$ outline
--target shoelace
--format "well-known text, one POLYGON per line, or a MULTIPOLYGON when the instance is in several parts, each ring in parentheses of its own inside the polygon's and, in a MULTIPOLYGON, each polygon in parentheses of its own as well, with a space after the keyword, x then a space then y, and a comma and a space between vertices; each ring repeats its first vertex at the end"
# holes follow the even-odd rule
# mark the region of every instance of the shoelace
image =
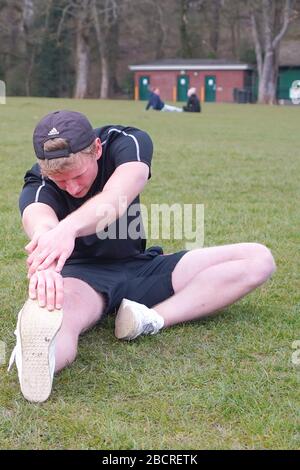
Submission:
POLYGON ((149 323, 145 325, 143 329, 143 334, 147 335, 148 334, 152 334, 155 330, 155 329, 152 323, 149 323))
POLYGON ((15 346, 10 357, 9 364, 9 365, 7 370, 9 373, 15 361, 16 357, 16 351, 17 347, 15 346))
POLYGON ((11 369, 16 360, 17 345, 18 341, 17 328, 14 332, 14 334, 16 337, 16 344, 11 354, 8 367, 7 372, 10 372, 11 369))

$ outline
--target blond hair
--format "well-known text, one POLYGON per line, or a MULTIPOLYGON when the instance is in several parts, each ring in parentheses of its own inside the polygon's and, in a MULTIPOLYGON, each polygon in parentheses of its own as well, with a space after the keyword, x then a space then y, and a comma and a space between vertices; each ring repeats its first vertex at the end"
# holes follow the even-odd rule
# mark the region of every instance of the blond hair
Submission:
POLYGON ((196 89, 197 88, 193 87, 189 89, 187 93, 187 96, 190 97, 194 94, 196 94, 196 89))
MULTIPOLYGON (((71 153, 68 157, 62 157, 51 159, 47 159, 43 160, 39 159, 39 165, 41 170, 42 176, 46 177, 48 176, 52 176, 58 173, 64 173, 65 171, 79 167, 83 162, 84 158, 95 158, 97 150, 95 140, 90 146, 86 148, 75 154, 71 153)), ((60 138, 54 138, 56 139, 51 139, 45 142, 44 147, 44 151, 50 152, 51 151, 60 150, 68 148, 68 144, 67 140, 60 138)))

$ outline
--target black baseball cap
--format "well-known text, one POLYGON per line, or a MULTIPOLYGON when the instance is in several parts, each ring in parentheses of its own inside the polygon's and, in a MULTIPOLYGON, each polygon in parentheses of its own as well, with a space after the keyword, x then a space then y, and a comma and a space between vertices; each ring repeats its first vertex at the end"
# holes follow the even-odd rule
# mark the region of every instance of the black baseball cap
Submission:
POLYGON ((45 116, 37 125, 33 134, 33 144, 36 155, 38 159, 53 159, 63 157, 67 157, 72 153, 77 153, 91 145, 96 138, 95 132, 87 118, 82 113, 66 110, 62 110, 53 112, 45 116), (68 148, 50 151, 44 151, 44 145, 46 141, 55 138, 64 138, 68 143, 68 148))

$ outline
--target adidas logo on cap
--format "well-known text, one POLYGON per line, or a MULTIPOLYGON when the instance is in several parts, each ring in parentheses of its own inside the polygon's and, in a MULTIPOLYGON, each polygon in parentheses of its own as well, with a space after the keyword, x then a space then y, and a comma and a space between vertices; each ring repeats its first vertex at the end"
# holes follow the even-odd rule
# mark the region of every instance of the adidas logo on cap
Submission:
POLYGON ((53 128, 48 132, 48 136, 50 136, 59 135, 59 131, 55 128, 53 128))

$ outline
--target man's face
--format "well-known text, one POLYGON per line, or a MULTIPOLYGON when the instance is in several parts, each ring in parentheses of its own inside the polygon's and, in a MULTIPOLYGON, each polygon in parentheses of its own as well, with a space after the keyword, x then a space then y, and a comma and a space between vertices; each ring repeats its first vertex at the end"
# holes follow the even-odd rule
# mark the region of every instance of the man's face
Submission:
POLYGON ((59 173, 50 177, 49 178, 61 189, 67 192, 72 196, 76 198, 81 198, 85 196, 88 192, 92 185, 97 175, 98 171, 98 166, 96 158, 91 158, 86 156, 86 157, 81 159, 81 164, 76 168, 67 170, 62 173, 59 173))

